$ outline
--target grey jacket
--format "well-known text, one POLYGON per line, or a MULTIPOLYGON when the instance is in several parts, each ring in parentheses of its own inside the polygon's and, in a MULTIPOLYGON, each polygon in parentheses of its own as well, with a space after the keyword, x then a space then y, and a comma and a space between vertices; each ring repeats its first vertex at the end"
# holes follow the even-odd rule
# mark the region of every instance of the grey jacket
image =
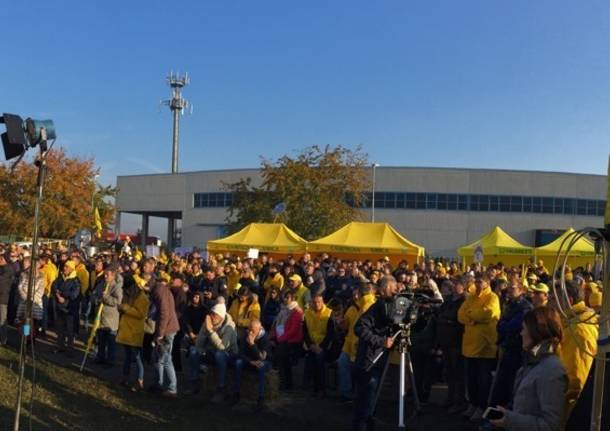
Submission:
POLYGON ((225 351, 228 353, 237 355, 238 351, 237 336, 234 322, 229 314, 227 312, 225 319, 220 327, 214 332, 208 332, 204 324, 203 324, 197 337, 195 345, 198 352, 202 354, 211 351, 225 351))
POLYGON ((518 371, 515 381, 513 404, 513 410, 506 413, 507 430, 514 431, 561 431, 562 411, 564 404, 568 381, 565 370, 556 354, 545 354, 535 362, 529 361, 518 371))
POLYGON ((113 283, 108 287, 107 291, 104 295, 103 293, 107 286, 103 286, 101 294, 101 302, 103 306, 100 323, 100 328, 105 328, 114 331, 118 330, 120 316, 118 308, 122 302, 123 296, 123 292, 122 287, 123 283, 123 279, 118 273, 113 283))

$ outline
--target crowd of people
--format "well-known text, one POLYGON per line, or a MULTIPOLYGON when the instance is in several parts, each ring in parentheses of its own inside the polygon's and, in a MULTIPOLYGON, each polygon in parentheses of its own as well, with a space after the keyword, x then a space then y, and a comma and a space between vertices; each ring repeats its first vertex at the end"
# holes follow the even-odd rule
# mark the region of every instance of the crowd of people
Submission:
MULTIPOLYGON (((542 261, 517 267, 473 264, 463 269, 458 263, 434 258, 413 266, 405 261, 393 266, 388 258, 348 262, 327 255, 278 258, 261 255, 257 260, 222 254, 210 256, 196 250, 182 256, 175 253, 147 256, 130 242, 89 258, 77 249, 43 247, 38 256, 33 285, 33 337, 49 337, 54 330, 57 355, 73 355, 76 336, 85 339, 95 329, 95 364, 105 368, 121 367, 122 385, 133 391, 147 390, 170 398, 200 392, 202 374, 213 373, 215 384, 213 403, 240 403, 242 376, 252 372, 257 383, 257 407, 264 408, 270 370, 279 372, 279 390, 288 392, 304 387, 318 398, 329 397, 328 369, 336 370, 339 402, 354 403, 354 429, 373 429, 373 397, 384 361, 393 361, 391 323, 384 317, 396 294, 422 293, 442 304, 422 306, 411 327, 411 355, 416 386, 409 389, 424 403, 428 401, 433 383, 444 381, 448 387, 445 407, 448 413, 479 424, 482 429, 541 430, 579 429, 589 421, 593 355, 597 346, 597 320, 602 298, 600 274, 594 274, 591 267, 566 269, 566 295, 553 296, 552 276, 542 261), (483 418, 485 410, 491 406, 502 412, 498 419, 483 418), (146 365, 154 368, 155 381, 144 383, 146 365), (295 368, 303 364, 303 384, 295 381, 295 368), (185 388, 178 388, 177 373, 184 373, 185 388), (118 364, 117 344, 123 349, 122 364, 118 364), (384 351, 378 366, 370 361, 384 351)), ((8 243, 0 246, 0 344, 6 344, 8 324, 22 325, 25 318, 28 281, 32 257, 27 249, 8 243)))

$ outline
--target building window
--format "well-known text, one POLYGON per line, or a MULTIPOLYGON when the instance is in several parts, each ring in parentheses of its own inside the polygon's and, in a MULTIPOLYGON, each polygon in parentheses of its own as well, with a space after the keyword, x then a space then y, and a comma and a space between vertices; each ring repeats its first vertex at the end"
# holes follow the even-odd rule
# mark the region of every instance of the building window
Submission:
MULTIPOLYGON (((595 216, 603 216, 605 212, 606 202, 602 200, 591 200, 583 199, 522 196, 436 193, 388 192, 380 191, 375 193, 375 209, 422 209, 446 211, 475 211, 514 212, 595 216)), ((193 208, 223 208, 230 207, 233 203, 233 194, 225 192, 213 192, 209 193, 193 193, 193 208)), ((365 192, 362 199, 361 208, 370 209, 372 204, 372 192, 365 192)), ((346 203, 353 207, 355 203, 352 195, 346 194, 344 198, 346 203)))

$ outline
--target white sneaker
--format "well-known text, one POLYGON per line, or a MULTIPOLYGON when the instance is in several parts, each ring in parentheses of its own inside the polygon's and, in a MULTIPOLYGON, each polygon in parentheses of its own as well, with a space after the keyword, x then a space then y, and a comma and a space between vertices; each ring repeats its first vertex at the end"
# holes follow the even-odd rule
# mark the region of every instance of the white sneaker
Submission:
POLYGON ((476 408, 474 405, 470 404, 469 404, 467 409, 462 413, 462 416, 465 418, 469 418, 473 415, 476 410, 476 408))
POLYGON ((479 422, 483 419, 482 418, 484 412, 483 409, 477 407, 470 419, 471 422, 479 422))

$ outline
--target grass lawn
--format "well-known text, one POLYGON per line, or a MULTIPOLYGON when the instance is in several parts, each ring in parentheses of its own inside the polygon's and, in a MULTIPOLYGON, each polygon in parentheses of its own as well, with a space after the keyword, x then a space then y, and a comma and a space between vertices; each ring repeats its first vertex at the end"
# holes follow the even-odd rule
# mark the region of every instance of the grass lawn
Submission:
MULTIPOLYGON (((340 430, 349 428, 349 417, 326 414, 315 409, 306 409, 307 402, 298 407, 295 415, 276 414, 272 408, 270 412, 257 412, 247 403, 236 408, 214 405, 205 400, 203 396, 167 399, 145 393, 132 393, 114 384, 89 375, 79 373, 77 369, 62 367, 44 359, 36 359, 36 382, 31 421, 31 430, 114 430, 201 430, 283 430, 340 430)), ((0 430, 12 429, 17 382, 18 356, 13 350, 0 346, 0 426, 0 430)), ((29 410, 31 395, 31 367, 26 368, 27 379, 24 394, 24 411, 21 421, 21 430, 30 430, 29 410)), ((28 365, 32 364, 29 357, 28 365)))

